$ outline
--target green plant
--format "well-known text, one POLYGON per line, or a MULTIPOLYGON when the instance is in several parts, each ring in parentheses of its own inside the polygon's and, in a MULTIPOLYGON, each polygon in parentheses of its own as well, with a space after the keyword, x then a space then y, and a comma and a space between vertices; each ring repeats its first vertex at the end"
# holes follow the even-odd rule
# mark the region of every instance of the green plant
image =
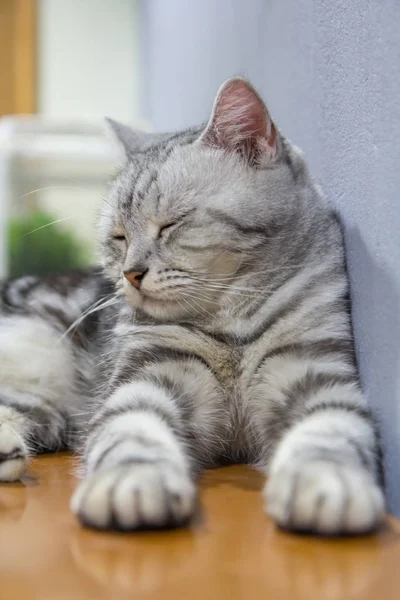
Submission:
POLYGON ((46 274, 87 265, 90 257, 81 243, 73 234, 67 231, 56 223, 49 225, 55 220, 51 215, 42 211, 36 210, 23 216, 10 220, 8 230, 9 266, 9 277, 17 277, 24 274, 46 274))

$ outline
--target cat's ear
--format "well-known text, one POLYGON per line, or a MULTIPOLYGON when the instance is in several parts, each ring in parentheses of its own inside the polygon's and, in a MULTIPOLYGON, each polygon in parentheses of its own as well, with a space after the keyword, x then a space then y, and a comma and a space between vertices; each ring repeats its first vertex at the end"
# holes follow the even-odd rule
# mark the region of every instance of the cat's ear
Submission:
POLYGON ((278 151, 278 134, 264 103, 254 88, 245 80, 241 78, 231 78, 224 83, 217 94, 211 116, 201 139, 205 144, 239 153, 252 164, 258 164, 262 157, 275 157, 278 151))
POLYGON ((128 157, 141 150, 144 145, 147 134, 139 131, 137 131, 128 126, 109 118, 105 118, 107 123, 117 140, 122 146, 125 152, 128 157))

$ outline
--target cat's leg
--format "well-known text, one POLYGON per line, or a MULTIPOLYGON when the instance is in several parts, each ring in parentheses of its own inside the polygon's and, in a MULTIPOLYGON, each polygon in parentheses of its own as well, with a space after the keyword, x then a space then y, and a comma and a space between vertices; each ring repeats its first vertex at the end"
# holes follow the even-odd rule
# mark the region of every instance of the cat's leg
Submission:
POLYGON ((151 365, 132 381, 120 384, 101 406, 90 425, 84 452, 85 477, 72 499, 71 507, 82 523, 96 528, 130 530, 182 525, 193 515, 196 501, 195 477, 202 467, 212 462, 214 453, 219 453, 217 429, 224 421, 218 408, 222 406, 220 389, 211 372, 196 359, 186 360, 181 357, 168 360, 175 352, 164 349, 144 354, 151 360, 159 359, 159 364, 151 365))
POLYGON ((256 422, 256 435, 260 444, 261 464, 268 465, 268 480, 265 490, 266 510, 282 527, 297 531, 306 531, 324 534, 354 534, 367 532, 375 528, 382 520, 384 512, 384 500, 381 484, 381 471, 379 447, 375 428, 364 398, 360 390, 354 369, 333 359, 316 361, 278 353, 258 376, 257 382, 252 391, 258 402, 252 421, 256 422))
POLYGON ((37 316, 23 316, 13 315, 0 317, 0 481, 14 481, 19 479, 25 472, 29 456, 44 451, 53 451, 68 447, 72 441, 74 429, 79 418, 81 397, 75 393, 75 362, 70 339, 60 340, 61 332, 37 316))
POLYGON ((330 408, 326 405, 311 407, 308 415, 283 437, 272 460, 266 489, 267 511, 283 527, 326 534, 353 534, 371 531, 382 521, 384 510, 384 500, 377 474, 377 441, 372 427, 369 413, 361 401, 349 409, 341 407, 341 399, 330 408))

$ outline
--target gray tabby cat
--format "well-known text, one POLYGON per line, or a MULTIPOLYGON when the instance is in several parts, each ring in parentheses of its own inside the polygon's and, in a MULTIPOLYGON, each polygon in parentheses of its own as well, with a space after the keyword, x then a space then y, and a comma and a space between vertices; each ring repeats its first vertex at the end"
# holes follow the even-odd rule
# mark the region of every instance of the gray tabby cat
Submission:
POLYGON ((266 511, 284 528, 328 534, 367 532, 380 524, 384 509, 376 431, 360 387, 354 354, 342 236, 337 217, 309 175, 303 155, 275 127, 261 98, 246 81, 236 78, 225 82, 217 96, 211 117, 206 127, 169 135, 145 136, 111 121, 126 151, 127 161, 113 182, 99 224, 104 276, 93 273, 62 275, 49 280, 28 277, 2 284, 0 332, 0 480, 13 482, 24 474, 29 454, 78 445, 83 456, 84 478, 73 497, 72 508, 82 523, 98 528, 128 530, 186 524, 196 509, 196 476, 205 468, 238 461, 256 465, 269 475, 265 489, 266 511))

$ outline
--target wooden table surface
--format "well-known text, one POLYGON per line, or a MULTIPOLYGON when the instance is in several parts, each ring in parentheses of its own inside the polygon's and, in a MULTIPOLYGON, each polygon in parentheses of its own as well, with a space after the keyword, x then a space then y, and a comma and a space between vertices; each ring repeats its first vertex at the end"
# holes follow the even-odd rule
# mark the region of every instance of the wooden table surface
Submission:
POLYGON ((80 527, 68 509, 69 499, 76 484, 72 457, 65 455, 45 455, 33 461, 27 479, 22 483, 0 485, 0 600, 82 600, 91 599, 240 600, 270 599, 289 600, 344 600, 356 598, 364 600, 400 600, 400 524, 391 518, 376 536, 360 538, 330 540, 291 535, 277 530, 263 512, 260 490, 263 483, 261 475, 244 467, 229 467, 206 473, 202 480, 202 515, 191 528, 182 530, 133 534, 105 533, 94 532, 80 527))

